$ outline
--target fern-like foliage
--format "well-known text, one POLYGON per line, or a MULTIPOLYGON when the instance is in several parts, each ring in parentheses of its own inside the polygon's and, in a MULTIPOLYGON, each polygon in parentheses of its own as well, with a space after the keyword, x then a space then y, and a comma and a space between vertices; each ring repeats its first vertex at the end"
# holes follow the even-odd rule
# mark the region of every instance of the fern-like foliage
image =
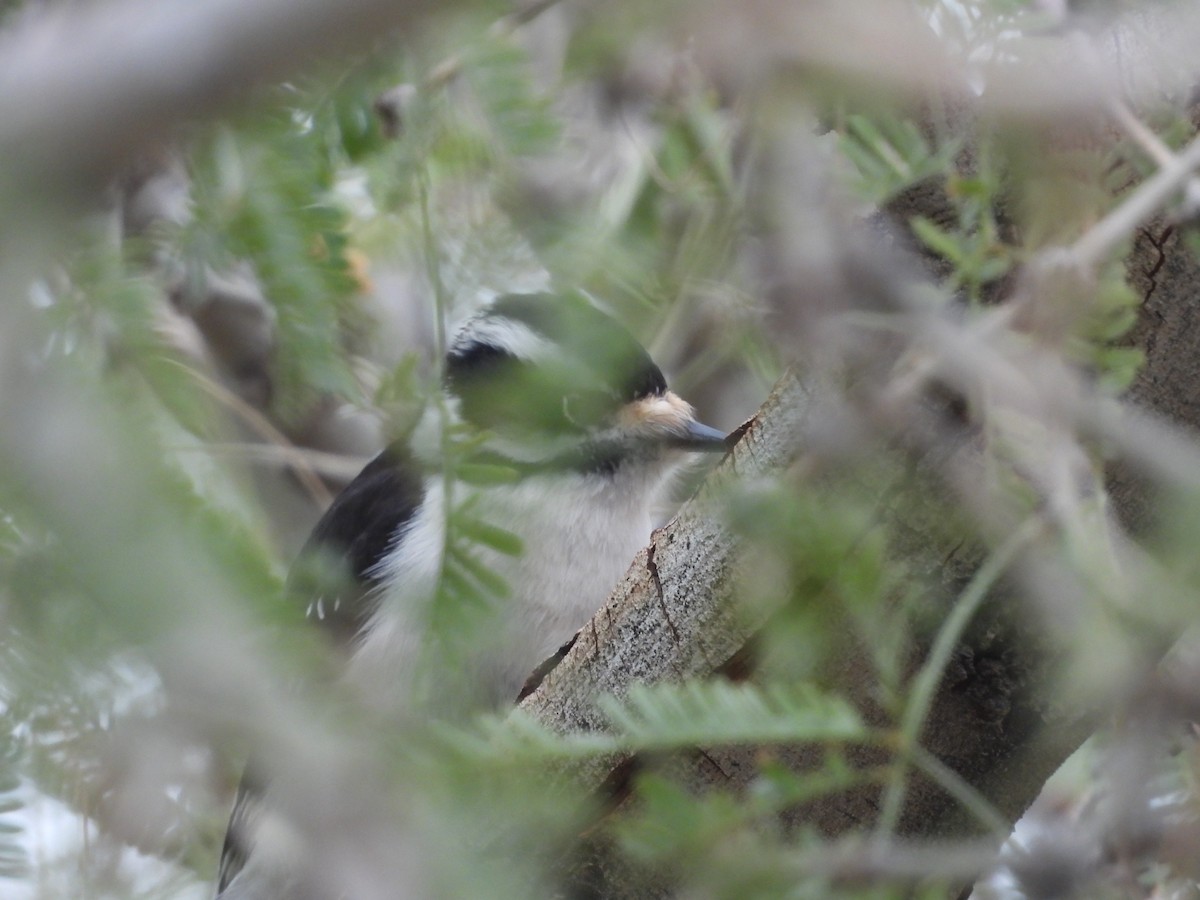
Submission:
POLYGON ((633 750, 668 749, 696 745, 800 743, 814 741, 835 742, 861 740, 868 734, 856 711, 844 700, 824 693, 810 684, 757 686, 752 684, 735 684, 720 679, 677 684, 635 685, 623 701, 608 697, 600 703, 618 738, 633 750))
POLYGON ((953 143, 937 147, 913 120, 894 115, 853 113, 848 115, 840 135, 839 150, 854 165, 858 176, 854 181, 855 189, 874 203, 881 204, 908 188, 928 178, 947 175, 952 169, 953 158, 957 148, 953 143))
POLYGON ((24 754, 18 725, 6 711, 0 715, 0 887, 6 878, 11 879, 24 877, 28 872, 29 862, 24 842, 24 828, 20 818, 26 802, 21 771, 24 754))
POLYGON ((200 291, 209 273, 227 271, 240 261, 250 261, 266 298, 277 314, 278 339, 273 360, 272 410, 285 421, 297 419, 322 392, 352 397, 356 389, 343 344, 355 317, 356 282, 345 254, 345 214, 332 199, 333 173, 324 145, 308 137, 311 111, 280 104, 265 120, 265 127, 252 131, 219 130, 193 153, 195 219, 185 227, 178 244, 189 278, 200 291))
POLYGON ((454 749, 480 762, 530 765, 612 754, 688 749, 704 746, 868 741, 872 735, 851 705, 808 684, 790 686, 739 684, 718 680, 635 686, 626 698, 605 697, 599 705, 610 726, 604 731, 558 734, 519 710, 506 718, 486 717, 472 730, 444 731, 443 736, 454 749))

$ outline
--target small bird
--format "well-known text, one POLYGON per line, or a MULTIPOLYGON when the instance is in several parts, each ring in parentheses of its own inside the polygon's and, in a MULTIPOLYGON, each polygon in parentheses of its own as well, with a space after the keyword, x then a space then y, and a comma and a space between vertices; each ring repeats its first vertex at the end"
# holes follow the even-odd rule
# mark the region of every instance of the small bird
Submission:
MULTIPOLYGON (((464 323, 450 343, 443 367, 443 401, 432 406, 409 440, 393 444, 365 467, 320 519, 289 577, 290 593, 303 595, 310 613, 347 652, 346 680, 386 706, 404 707, 422 673, 422 654, 429 652, 432 610, 445 569, 448 526, 459 510, 489 530, 515 539, 499 550, 488 541, 468 546, 472 571, 492 574, 483 581, 507 587, 491 590, 489 624, 463 664, 433 669, 432 679, 458 677, 470 705, 493 708, 515 701, 526 677, 592 617, 651 533, 653 512, 671 475, 690 451, 724 451, 726 435, 697 421, 690 406, 667 388, 663 374, 632 334, 580 292, 502 295, 464 323), (445 466, 448 434, 455 440, 450 475, 445 466)), ((261 819, 262 795, 243 784, 227 833, 218 882, 218 900, 291 897, 277 861, 257 860, 254 820, 261 819)))

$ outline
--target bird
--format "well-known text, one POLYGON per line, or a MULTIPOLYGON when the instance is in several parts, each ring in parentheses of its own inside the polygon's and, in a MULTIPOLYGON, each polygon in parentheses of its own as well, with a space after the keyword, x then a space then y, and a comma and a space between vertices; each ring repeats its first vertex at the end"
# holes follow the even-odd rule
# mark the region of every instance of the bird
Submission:
MULTIPOLYGON (((727 434, 698 421, 691 406, 669 389, 662 371, 628 330, 583 291, 500 294, 464 322, 446 346, 439 402, 433 403, 409 437, 390 444, 339 494, 316 525, 289 574, 288 587, 344 654, 344 679, 386 708, 404 708, 421 683, 434 682, 427 696, 459 700, 471 709, 495 709, 515 702, 529 674, 587 623, 651 535, 654 515, 673 474, 692 452, 724 452, 727 434), (439 582, 447 570, 449 528, 463 509, 473 525, 467 530, 484 538, 454 551, 477 577, 489 614, 460 664, 422 667, 421 661, 454 649, 431 633, 439 582), (454 689, 438 691, 438 681, 456 681, 454 689)), ((266 792, 248 776, 234 805, 219 868, 217 900, 292 897, 291 888, 269 886, 279 862, 257 860, 255 827, 266 792)))

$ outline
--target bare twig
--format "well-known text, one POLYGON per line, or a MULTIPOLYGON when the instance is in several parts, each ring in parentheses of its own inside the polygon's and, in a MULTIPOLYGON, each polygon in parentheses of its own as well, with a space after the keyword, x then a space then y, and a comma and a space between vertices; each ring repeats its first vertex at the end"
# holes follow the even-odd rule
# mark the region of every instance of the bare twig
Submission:
POLYGON ((280 454, 288 459, 289 465, 312 498, 322 509, 332 502, 332 495, 310 463, 309 459, 277 428, 259 411, 211 378, 192 367, 179 363, 180 367, 207 393, 234 413, 253 431, 275 446, 280 454))
MULTIPOLYGON (((407 82, 396 85, 380 94, 375 103, 375 111, 382 121, 386 133, 393 137, 398 137, 402 129, 404 111, 418 91, 432 91, 443 87, 455 79, 461 72, 464 62, 463 54, 455 53, 435 64, 416 85, 407 82)), ((527 0, 516 9, 496 20, 488 29, 489 36, 496 38, 508 36, 546 11, 557 4, 561 0, 527 0)))
POLYGON ((164 136, 176 124, 224 111, 256 84, 285 77, 319 56, 362 46, 414 20, 433 5, 426 0, 347 0, 335 4, 317 0, 216 0, 206 3, 164 4, 146 0, 74 6, 35 19, 0 40, 0 157, 5 161, 3 188, 29 188, 29 179, 54 187, 77 184, 79 175, 107 176, 138 148, 164 136))
POLYGON ((1109 110, 1114 120, 1139 147, 1161 168, 1174 163, 1175 155, 1171 150, 1159 137, 1155 132, 1142 123, 1124 101, 1115 98, 1109 102, 1109 110))
POLYGON ((1136 228, 1162 209, 1186 184, 1200 164, 1200 137, 1196 137, 1180 154, 1170 158, 1156 174, 1143 183, 1127 198, 1086 232, 1069 248, 1067 261, 1085 271, 1092 271, 1104 262, 1132 235, 1136 228))
POLYGON ((864 882, 876 879, 927 882, 934 879, 953 881, 974 881, 986 875, 996 865, 997 845, 995 840, 941 844, 880 841, 876 842, 848 839, 824 845, 817 850, 797 853, 789 862, 798 876, 816 876, 830 878, 840 882, 864 882))
MULTIPOLYGON (((953 653, 970 621, 997 582, 1025 548, 1042 530, 1042 522, 1034 516, 1018 530, 982 565, 949 614, 914 682, 901 723, 901 764, 907 762, 907 757, 919 748, 918 742, 938 687, 953 653)), ((878 828, 881 833, 887 833, 894 829, 902 809, 907 780, 902 769, 889 783, 884 792, 878 828)), ((986 805, 984 815, 990 827, 1003 826, 1003 820, 986 805)))
MULTIPOLYGON (((488 29, 489 36, 496 38, 509 36, 522 26, 530 22, 552 7, 558 4, 561 0, 533 0, 521 4, 512 12, 496 20, 488 29)), ((422 86, 427 89, 441 86, 454 78, 462 69, 463 59, 461 55, 454 54, 433 67, 422 81, 422 86)))
POLYGON ((238 443, 206 442, 202 444, 172 447, 175 452, 196 452, 245 460, 271 466, 296 470, 298 460, 303 460, 311 472, 323 478, 345 481, 352 479, 368 462, 368 458, 325 452, 293 445, 238 443))
MULTIPOLYGON (((1115 98, 1110 104, 1110 111, 1114 119, 1126 132, 1129 136, 1160 168, 1173 164, 1175 160, 1175 154, 1157 134, 1143 123, 1123 101, 1115 98)), ((1187 180, 1184 190, 1187 205, 1191 210, 1200 207, 1200 179, 1192 177, 1187 180)))

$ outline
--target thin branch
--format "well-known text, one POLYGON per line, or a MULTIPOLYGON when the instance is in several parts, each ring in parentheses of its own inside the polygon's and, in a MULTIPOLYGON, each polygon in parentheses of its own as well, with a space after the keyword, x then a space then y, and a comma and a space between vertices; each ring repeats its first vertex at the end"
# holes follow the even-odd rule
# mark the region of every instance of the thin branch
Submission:
MULTIPOLYGON (((1127 104, 1120 100, 1113 100, 1110 104, 1110 111, 1113 117, 1135 143, 1160 167, 1172 164, 1176 158, 1174 152, 1156 133, 1137 118, 1127 104)), ((1200 205, 1200 179, 1192 177, 1187 180, 1184 190, 1187 206, 1192 210, 1200 205)))
POLYGON ((199 387, 238 416, 253 431, 278 448, 280 452, 289 458, 290 464, 298 479, 319 506, 324 509, 332 502, 333 496, 313 468, 304 454, 260 412, 229 390, 195 368, 169 360, 173 364, 177 365, 195 381, 199 387))
MULTIPOLYGON (((996 549, 978 570, 954 606, 939 632, 924 664, 914 680, 902 720, 900 734, 901 745, 896 774, 888 783, 882 804, 878 830, 885 834, 894 830, 902 810, 907 781, 904 769, 906 763, 919 748, 919 741, 936 691, 947 665, 967 626, 996 583, 1018 556, 1043 529, 1044 523, 1040 517, 1032 517, 996 549)), ((996 827, 996 816, 994 812, 985 819, 991 827, 996 827)))
POLYGON ((1133 112, 1123 100, 1113 99, 1109 104, 1109 110, 1114 120, 1139 147, 1160 167, 1166 167, 1174 162, 1175 155, 1156 133, 1145 125, 1133 112))
MULTIPOLYGON (((552 7, 558 4, 561 0, 530 0, 521 4, 512 12, 501 17, 490 26, 487 33, 490 37, 501 38, 509 36, 522 26, 530 22, 552 7)), ((442 86, 457 76, 462 69, 463 57, 459 54, 454 54, 433 67, 422 82, 422 86, 427 89, 442 86)))
MULTIPOLYGON (((418 83, 419 87, 407 82, 396 85, 382 92, 375 101, 375 110, 382 122, 386 133, 392 137, 399 137, 404 111, 413 96, 419 91, 432 91, 446 86, 461 73, 465 59, 461 53, 454 53, 432 66, 418 83)), ((558 4, 561 0, 527 0, 515 10, 497 19, 488 29, 487 34, 494 38, 503 38, 515 33, 520 27, 530 22, 552 7, 558 4)))
POLYGON ((1137 227, 1161 210, 1186 184, 1200 164, 1200 137, 1196 137, 1180 154, 1173 157, 1153 176, 1144 182, 1125 200, 1081 236, 1067 251, 1067 262, 1086 271, 1093 271, 1102 264, 1133 234, 1137 227))
POLYGON ((1010 833, 1012 824, 1002 814, 977 788, 925 748, 919 746, 914 748, 911 758, 914 766, 944 790, 996 838, 1003 841, 1010 833))
POLYGON ((344 0, 335 4, 319 0, 214 0, 204 3, 162 3, 155 0, 126 0, 57 9, 0 38, 0 158, 5 159, 3 189, 30 188, 29 179, 56 187, 58 179, 77 186, 79 174, 105 178, 137 149, 165 136, 178 122, 216 115, 246 97, 247 87, 284 77, 311 63, 315 57, 362 47, 405 25, 436 5, 428 0, 344 0))
POLYGON ((792 857, 791 866, 799 877, 818 876, 842 881, 863 882, 879 879, 916 881, 925 884, 934 879, 971 882, 986 876, 996 863, 997 849, 995 842, 990 840, 932 845, 928 843, 892 842, 865 842, 856 838, 823 844, 819 849, 798 852, 792 857))
POLYGON ((320 451, 294 445, 283 446, 273 443, 206 442, 198 445, 179 445, 171 448, 174 452, 181 453, 193 452, 239 459, 274 467, 297 470, 297 459, 302 459, 312 472, 322 478, 337 480, 351 480, 369 462, 368 458, 320 451))

